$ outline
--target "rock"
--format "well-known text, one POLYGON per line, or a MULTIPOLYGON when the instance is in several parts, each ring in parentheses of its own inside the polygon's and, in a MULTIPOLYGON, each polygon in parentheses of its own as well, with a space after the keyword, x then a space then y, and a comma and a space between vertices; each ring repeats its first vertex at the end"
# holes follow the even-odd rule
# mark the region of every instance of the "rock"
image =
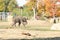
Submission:
POLYGON ((51 30, 60 30, 60 23, 55 23, 57 24, 53 24, 51 28, 51 30))
POLYGON ((22 35, 32 36, 31 35, 30 33, 22 33, 22 35))

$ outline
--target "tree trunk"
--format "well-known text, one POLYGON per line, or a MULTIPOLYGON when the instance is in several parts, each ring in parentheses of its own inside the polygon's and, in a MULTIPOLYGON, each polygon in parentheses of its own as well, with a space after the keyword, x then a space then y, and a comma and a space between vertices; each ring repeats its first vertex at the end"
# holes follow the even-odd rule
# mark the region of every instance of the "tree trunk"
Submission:
POLYGON ((54 23, 56 23, 56 19, 54 19, 54 23))
POLYGON ((5 10, 4 8, 5 16, 5 20, 6 20, 8 8, 7 8, 11 0, 7 0, 9 1, 5 0, 5 10), (7 1, 7 2, 6 3, 6 1, 7 1))
POLYGON ((35 16, 36 12, 35 8, 33 8, 34 18, 35 21, 35 16))

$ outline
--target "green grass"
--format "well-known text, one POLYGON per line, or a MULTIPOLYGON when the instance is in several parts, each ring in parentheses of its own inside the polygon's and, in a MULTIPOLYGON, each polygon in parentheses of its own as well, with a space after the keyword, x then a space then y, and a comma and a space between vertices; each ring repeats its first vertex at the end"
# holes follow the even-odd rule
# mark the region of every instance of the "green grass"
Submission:
POLYGON ((7 25, 9 26, 5 25, 0 25, 0 29, 18 29, 29 30, 33 30, 44 31, 50 31, 50 27, 48 25, 48 27, 36 26, 32 26, 26 25, 25 28, 22 24, 19 28, 19 26, 14 27, 16 26, 11 26, 7 25))
POLYGON ((7 22, 7 20, 0 20, 0 22, 7 22))
POLYGON ((57 30, 50 30, 51 27, 50 26, 46 27, 36 26, 29 26, 23 27, 25 26, 19 26, 21 27, 17 26, 16 27, 14 26, 10 26, 2 25, 1 24, 0 29, 17 29, 28 30, 40 31, 59 31, 57 30))
MULTIPOLYGON (((23 30, 36 30, 36 31, 52 31, 52 30, 49 29, 51 28, 51 25, 48 25, 48 26, 43 26, 44 25, 40 26, 40 25, 27 25, 25 27, 22 25, 19 27, 19 26, 16 26, 16 27, 15 26, 11 26, 11 25, 0 25, 0 29, 23 29, 23 30)), ((54 31, 54 30, 53 31, 54 31)))

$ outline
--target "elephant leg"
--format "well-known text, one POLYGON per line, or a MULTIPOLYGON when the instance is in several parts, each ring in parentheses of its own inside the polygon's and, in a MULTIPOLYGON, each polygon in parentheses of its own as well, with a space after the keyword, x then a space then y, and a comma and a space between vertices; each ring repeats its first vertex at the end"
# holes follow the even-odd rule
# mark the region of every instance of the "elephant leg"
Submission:
POLYGON ((14 26, 14 24, 16 28, 16 22, 15 22, 11 25, 14 26))
POLYGON ((20 20, 18 26, 22 25, 21 24, 20 20))

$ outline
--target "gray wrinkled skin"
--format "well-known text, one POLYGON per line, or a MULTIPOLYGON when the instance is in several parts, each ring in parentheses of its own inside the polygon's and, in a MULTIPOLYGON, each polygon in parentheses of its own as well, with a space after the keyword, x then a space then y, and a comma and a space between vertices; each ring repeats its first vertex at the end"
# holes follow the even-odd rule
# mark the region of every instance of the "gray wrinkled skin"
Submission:
POLYGON ((13 22, 12 26, 13 26, 15 25, 15 27, 17 22, 19 27, 21 24, 22 23, 24 27, 27 23, 27 18, 25 17, 17 16, 13 18, 13 22))

